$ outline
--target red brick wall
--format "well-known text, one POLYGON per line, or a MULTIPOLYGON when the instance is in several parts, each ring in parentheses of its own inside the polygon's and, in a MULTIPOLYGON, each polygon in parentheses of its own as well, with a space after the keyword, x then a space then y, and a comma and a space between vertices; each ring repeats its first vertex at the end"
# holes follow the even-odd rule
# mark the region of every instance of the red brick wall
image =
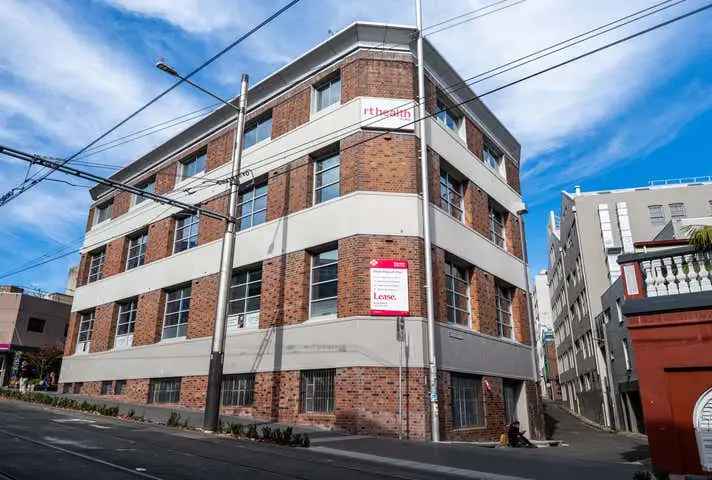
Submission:
POLYGON ((489 239, 490 238, 489 213, 489 197, 484 191, 472 182, 468 182, 463 201, 464 205, 466 224, 470 227, 489 239))
POLYGON ((312 179, 313 165, 309 156, 306 156, 270 172, 268 180, 267 221, 271 221, 311 206, 312 200, 312 179))
POLYGON ((405 57, 401 55, 388 55, 387 58, 360 58, 344 65, 341 70, 342 92, 342 104, 354 98, 361 96, 367 96, 393 98, 413 98, 415 94, 415 79, 414 66, 412 60, 397 60, 405 57))
POLYGON ((208 381, 207 376, 190 376, 181 378, 181 387, 179 404, 184 407, 196 409, 203 409, 205 406, 207 387, 208 381))
MULTIPOLYGON (((199 225, 198 244, 201 245, 223 238, 225 231, 225 221, 209 217, 206 215, 201 215, 199 225)), ((202 207, 219 213, 228 214, 229 197, 225 193, 215 198, 204 203, 202 207)))
POLYGON ((94 208, 90 208, 87 216, 87 220, 85 230, 87 232, 92 229, 93 223, 95 209, 94 208))
POLYGON ((161 220, 150 225, 148 231, 148 240, 146 248, 145 263, 149 263, 172 255, 173 248, 175 220, 172 216, 161 220))
POLYGON ((113 343, 116 330, 117 311, 115 302, 95 307, 95 320, 93 326, 92 337, 90 349, 92 353, 97 352, 101 352, 109 350, 113 347, 113 343))
POLYGON ((85 285, 87 280, 90 262, 89 261, 89 252, 81 254, 80 259, 79 266, 77 274, 77 288, 85 285))
POLYGON ((165 294, 163 290, 156 290, 139 296, 137 310, 138 308, 133 341, 133 346, 145 345, 155 343, 160 340, 165 310, 165 294))
POLYGON ((126 237, 120 237, 108 243, 106 247, 106 258, 102 269, 102 273, 104 278, 112 276, 122 272, 125 270, 125 262, 127 250, 127 242, 126 237))
POLYGON ((124 388, 124 394, 122 395, 126 401, 134 403, 146 403, 148 399, 149 383, 149 379, 128 379, 124 388))
POLYGON ((232 157, 232 152, 234 148, 234 129, 230 129, 209 142, 207 148, 207 155, 206 170, 211 171, 218 167, 231 161, 232 157))
POLYGON ((310 117, 311 105, 311 87, 305 87, 272 108, 272 138, 276 138, 308 122, 310 117))
POLYGON ((474 266, 471 276, 471 301, 472 321, 473 329, 486 334, 497 336, 495 289, 495 280, 492 275, 474 266))
POLYGON ((511 187, 519 193, 521 193, 520 177, 519 172, 519 168, 511 160, 507 159, 505 163, 507 182, 511 187))
POLYGON ((271 293, 262 295, 260 317, 260 328, 266 328, 279 325, 289 325, 303 322, 308 317, 309 301, 309 277, 310 255, 305 251, 299 251, 268 259, 263 262, 262 279, 262 291, 271 293))
POLYGON ((191 288, 191 301, 187 331, 187 338, 193 338, 212 336, 217 303, 218 281, 218 274, 212 275, 193 280, 191 288))
POLYGON ((530 335, 530 328, 526 294, 524 290, 515 288, 512 300, 512 318, 514 325, 515 337, 518 342, 526 344, 531 344, 530 335))
POLYGON ((442 249, 438 247, 433 247, 432 251, 433 271, 433 289, 434 311, 434 317, 436 321, 447 323, 447 306, 445 274, 445 260, 446 252, 442 249))
POLYGON ((64 349, 64 355, 67 356, 73 355, 75 351, 78 336, 79 322, 79 313, 73 311, 70 315, 68 326, 68 330, 67 335, 65 342, 64 349))
POLYGON ((161 168, 156 174, 155 189, 155 193, 160 195, 172 191, 176 183, 177 169, 176 163, 174 162, 161 168))
POLYGON ((120 191, 115 195, 113 199, 112 214, 112 218, 114 219, 128 212, 129 208, 131 207, 133 194, 126 192, 120 191))
POLYGON ((506 251, 521 259, 523 258, 523 248, 520 229, 519 218, 514 214, 508 212, 506 216, 505 227, 506 251))
POLYGON ((483 148, 484 136, 480 130, 470 119, 466 117, 465 119, 466 129, 466 136, 467 146, 470 151, 474 154, 481 160, 483 159, 483 154, 482 152, 483 148))

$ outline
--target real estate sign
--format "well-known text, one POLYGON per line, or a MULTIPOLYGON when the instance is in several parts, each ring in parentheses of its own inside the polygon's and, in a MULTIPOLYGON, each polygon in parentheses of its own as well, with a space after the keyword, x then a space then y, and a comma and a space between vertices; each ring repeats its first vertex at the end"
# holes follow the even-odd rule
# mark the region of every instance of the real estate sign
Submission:
POLYGON ((384 316, 409 316, 408 281, 408 262, 404 260, 390 259, 377 259, 370 262, 370 270, 371 302, 370 311, 371 315, 384 316))

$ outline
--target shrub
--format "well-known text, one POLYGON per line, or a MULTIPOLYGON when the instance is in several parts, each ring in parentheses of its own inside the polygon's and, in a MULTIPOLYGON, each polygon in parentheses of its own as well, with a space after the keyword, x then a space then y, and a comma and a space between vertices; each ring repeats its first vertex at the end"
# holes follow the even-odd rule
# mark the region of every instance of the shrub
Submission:
POLYGON ((257 426, 254 424, 250 424, 247 428, 246 436, 247 438, 256 439, 258 438, 257 426))
POLYGON ((176 412, 172 411, 171 411, 170 415, 167 421, 166 425, 170 427, 180 427, 180 425, 181 415, 176 412))

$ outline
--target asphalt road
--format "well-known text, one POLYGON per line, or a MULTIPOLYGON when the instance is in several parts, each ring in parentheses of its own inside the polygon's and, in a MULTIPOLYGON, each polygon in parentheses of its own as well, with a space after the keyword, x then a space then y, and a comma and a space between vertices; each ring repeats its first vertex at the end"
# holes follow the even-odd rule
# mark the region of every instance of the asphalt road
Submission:
POLYGON ((0 400, 0 479, 20 480, 45 478, 62 479, 212 479, 220 478, 339 480, 364 479, 450 479, 477 478, 495 480, 520 480, 524 478, 629 479, 639 467, 614 461, 598 461, 552 454, 554 449, 518 450, 495 450, 468 446, 442 445, 363 438, 341 440, 337 437, 316 438, 312 449, 296 449, 202 434, 198 432, 178 430, 156 425, 142 424, 0 400))

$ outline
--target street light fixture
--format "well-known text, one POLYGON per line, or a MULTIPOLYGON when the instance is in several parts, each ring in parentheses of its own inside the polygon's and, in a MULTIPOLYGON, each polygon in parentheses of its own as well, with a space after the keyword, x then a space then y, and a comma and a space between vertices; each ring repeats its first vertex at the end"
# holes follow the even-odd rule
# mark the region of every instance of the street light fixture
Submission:
POLYGON ((164 59, 160 58, 156 63, 155 66, 160 70, 187 83, 197 89, 219 101, 219 102, 232 108, 239 113, 241 107, 239 107, 195 83, 189 79, 179 74, 173 67, 166 63, 164 59))

